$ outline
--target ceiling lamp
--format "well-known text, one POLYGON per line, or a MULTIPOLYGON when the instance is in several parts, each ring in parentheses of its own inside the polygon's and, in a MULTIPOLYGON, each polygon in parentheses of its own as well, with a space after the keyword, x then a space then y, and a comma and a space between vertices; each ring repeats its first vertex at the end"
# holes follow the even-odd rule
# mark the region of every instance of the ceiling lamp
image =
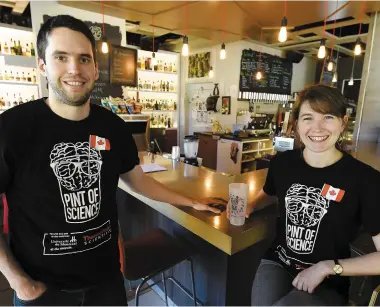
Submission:
POLYGON ((105 35, 105 31, 104 16, 104 1, 102 1, 102 40, 101 51, 103 54, 107 54, 109 51, 109 49, 107 39, 105 35))
POLYGON ((349 81, 348 84, 349 86, 353 86, 354 84, 353 76, 351 76, 349 81))
POLYGON ((220 59, 223 60, 227 57, 226 56, 225 43, 222 43, 220 53, 220 59))
POLYGON ((278 38, 279 42, 283 43, 284 42, 287 40, 287 27, 286 29, 287 23, 287 18, 285 17, 284 16, 281 23, 281 27, 278 38))
POLYGON ((326 39, 323 38, 321 41, 320 46, 318 52, 318 58, 322 59, 325 58, 326 53, 326 49, 325 45, 326 43, 326 39))
POLYGON ((332 82, 335 83, 337 82, 337 72, 335 72, 332 79, 332 82))
POLYGON ((214 74, 212 66, 210 66, 209 75, 210 78, 213 78, 214 76, 214 74))
POLYGON ((258 71, 256 74, 256 80, 261 80, 262 79, 262 75, 261 71, 258 71))
POLYGON ((358 37, 356 41, 356 43, 354 51, 355 55, 360 55, 362 53, 361 44, 361 39, 358 37))
POLYGON ((188 39, 188 37, 186 36, 184 36, 183 41, 182 52, 182 56, 188 56, 189 54, 188 39))
POLYGON ((328 71, 333 71, 334 65, 333 61, 332 60, 331 58, 328 64, 328 68, 327 66, 328 71))

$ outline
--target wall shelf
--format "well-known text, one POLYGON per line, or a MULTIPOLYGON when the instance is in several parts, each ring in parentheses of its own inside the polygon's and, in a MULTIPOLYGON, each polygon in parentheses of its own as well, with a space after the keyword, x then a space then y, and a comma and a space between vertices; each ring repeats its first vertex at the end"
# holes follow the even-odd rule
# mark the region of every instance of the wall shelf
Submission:
POLYGON ((32 28, 24 27, 16 25, 8 24, 4 23, 0 23, 0 27, 11 29, 12 29, 28 32, 33 32, 32 28))
POLYGON ((146 72, 151 73, 164 74, 173 75, 177 75, 177 72, 170 72, 158 71, 143 69, 137 69, 138 72, 146 72))
POLYGON ((0 84, 14 85, 27 86, 38 86, 38 84, 34 83, 21 82, 13 81, 0 81, 0 84))
POLYGON ((32 68, 36 68, 37 64, 36 62, 36 58, 34 56, 32 57, 16 55, 12 55, 0 53, 0 56, 4 57, 4 64, 8 66, 14 66, 32 68))
POLYGON ((176 110, 143 110, 142 113, 167 113, 176 112, 176 110))
POLYGON ((159 91, 143 90, 138 90, 128 89, 128 91, 133 92, 148 93, 157 93, 172 94, 177 94, 177 92, 171 92, 163 91, 159 91))

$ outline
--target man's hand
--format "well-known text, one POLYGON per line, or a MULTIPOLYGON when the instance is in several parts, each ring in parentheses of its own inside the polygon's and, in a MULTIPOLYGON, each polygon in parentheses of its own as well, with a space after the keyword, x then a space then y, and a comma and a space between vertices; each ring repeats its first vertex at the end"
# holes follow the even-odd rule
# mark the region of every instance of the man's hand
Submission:
POLYGON ((33 279, 27 279, 22 282, 14 289, 18 298, 27 301, 36 299, 42 295, 47 289, 45 284, 41 282, 32 280, 33 279))
MULTIPOLYGON (((252 213, 254 209, 253 210, 253 205, 251 204, 247 204, 246 212, 245 217, 248 218, 249 218, 250 214, 252 213)), ((227 218, 230 219, 230 202, 229 200, 227 206, 226 210, 227 214, 227 218)))
POLYGON ((193 208, 200 211, 210 211, 217 214, 221 213, 221 210, 220 210, 207 205, 210 204, 215 204, 222 205, 226 206, 226 202, 221 201, 220 199, 216 199, 211 197, 207 198, 206 198, 198 200, 194 200, 193 203, 193 208))
POLYGON ((329 272, 332 268, 334 264, 329 261, 322 261, 300 272, 295 278, 292 283, 293 286, 299 290, 302 290, 306 292, 313 293, 315 289, 326 277, 330 275, 329 272))

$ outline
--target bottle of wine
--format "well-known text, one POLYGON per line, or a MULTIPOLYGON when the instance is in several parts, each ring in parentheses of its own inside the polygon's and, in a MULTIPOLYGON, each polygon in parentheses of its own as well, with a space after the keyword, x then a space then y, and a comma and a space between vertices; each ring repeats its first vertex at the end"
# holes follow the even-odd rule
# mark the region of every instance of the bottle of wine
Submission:
POLYGON ((31 43, 31 56, 35 56, 35 49, 33 43, 31 43))

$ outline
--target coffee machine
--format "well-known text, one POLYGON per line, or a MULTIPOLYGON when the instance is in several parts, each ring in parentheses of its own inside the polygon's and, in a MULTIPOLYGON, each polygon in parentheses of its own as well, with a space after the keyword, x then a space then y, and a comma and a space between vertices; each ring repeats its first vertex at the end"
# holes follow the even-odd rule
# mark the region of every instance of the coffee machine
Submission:
POLYGON ((192 135, 188 136, 185 136, 184 141, 184 152, 185 156, 184 163, 186 163, 194 166, 198 166, 197 154, 198 152, 198 136, 192 135))

